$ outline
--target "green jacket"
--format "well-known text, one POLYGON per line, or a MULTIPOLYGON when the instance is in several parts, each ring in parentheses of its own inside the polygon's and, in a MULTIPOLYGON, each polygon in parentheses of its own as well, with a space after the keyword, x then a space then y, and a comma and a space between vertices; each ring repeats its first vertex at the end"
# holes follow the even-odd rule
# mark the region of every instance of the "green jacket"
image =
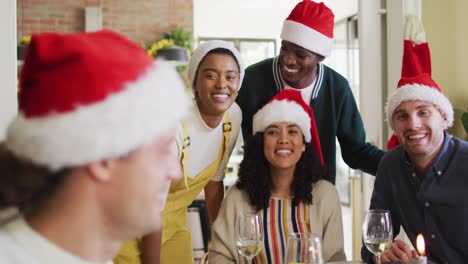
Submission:
MULTIPOLYGON (((385 152, 366 142, 366 137, 361 117, 356 105, 352 92, 346 79, 329 67, 319 63, 317 77, 313 90, 310 105, 314 111, 325 164, 328 173, 334 184, 336 169, 336 138, 338 138, 341 147, 343 160, 353 169, 359 169, 371 174, 375 175, 379 163, 385 152)), ((278 63, 278 57, 264 60, 248 67, 246 71, 243 83, 236 100, 243 113, 242 130, 244 138, 252 134, 252 116, 283 88, 283 82, 278 63)))

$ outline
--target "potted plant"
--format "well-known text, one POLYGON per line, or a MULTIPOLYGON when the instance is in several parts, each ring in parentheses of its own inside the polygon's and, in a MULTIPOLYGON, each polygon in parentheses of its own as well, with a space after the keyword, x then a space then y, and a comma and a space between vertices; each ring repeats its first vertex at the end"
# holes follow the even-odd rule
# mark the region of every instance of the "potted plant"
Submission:
POLYGON ((17 60, 22 60, 24 59, 27 47, 29 44, 31 40, 31 36, 29 35, 27 36, 22 37, 21 41, 20 42, 18 46, 17 44, 17 60))
POLYGON ((148 53, 148 55, 154 58, 159 57, 163 57, 167 60, 172 61, 176 66, 177 70, 183 79, 187 89, 190 89, 190 85, 186 76, 187 62, 189 58, 189 54, 192 50, 191 39, 191 32, 187 31, 180 27, 179 27, 174 30, 167 32, 161 40, 156 41, 145 47, 148 53))
POLYGON ((468 106, 465 111, 463 113, 461 117, 461 120, 465 131, 468 135, 468 106))

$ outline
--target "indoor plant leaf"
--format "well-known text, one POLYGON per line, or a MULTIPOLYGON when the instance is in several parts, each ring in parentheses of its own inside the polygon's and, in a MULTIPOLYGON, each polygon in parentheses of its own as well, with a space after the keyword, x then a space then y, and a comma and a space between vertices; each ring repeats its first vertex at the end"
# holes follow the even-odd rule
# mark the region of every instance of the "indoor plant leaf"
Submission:
POLYGON ((466 111, 462 114, 461 121, 462 119, 462 123, 467 134, 468 132, 468 111, 466 111))

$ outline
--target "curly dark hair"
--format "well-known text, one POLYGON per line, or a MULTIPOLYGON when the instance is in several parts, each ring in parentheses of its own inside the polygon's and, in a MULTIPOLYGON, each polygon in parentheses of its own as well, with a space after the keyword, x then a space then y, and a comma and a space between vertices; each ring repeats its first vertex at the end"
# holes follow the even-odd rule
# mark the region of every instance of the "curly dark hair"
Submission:
MULTIPOLYGON (((244 158, 240 165, 236 186, 240 189, 246 191, 249 197, 250 203, 258 210, 269 208, 269 201, 271 197, 272 182, 269 163, 264 154, 264 132, 259 132, 252 136, 248 137, 244 146, 244 158)), ((312 204, 312 192, 313 184, 321 179, 328 179, 325 174, 326 170, 320 163, 318 155, 313 147, 310 143, 306 143, 306 147, 305 151, 301 156, 296 166, 294 173, 294 178, 292 184, 292 192, 294 193, 293 204, 296 205, 301 202, 308 204, 312 204)))
POLYGON ((0 210, 9 207, 16 207, 23 215, 27 215, 39 209, 44 202, 53 195, 69 173, 70 169, 65 168, 56 172, 52 172, 47 168, 19 158, 12 153, 0 142, 0 210))

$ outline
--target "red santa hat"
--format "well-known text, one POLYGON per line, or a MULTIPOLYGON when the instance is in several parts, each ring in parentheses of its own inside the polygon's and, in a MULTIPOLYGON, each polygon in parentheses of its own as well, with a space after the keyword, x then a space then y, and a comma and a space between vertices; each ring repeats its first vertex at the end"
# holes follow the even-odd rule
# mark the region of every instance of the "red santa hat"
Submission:
MULTIPOLYGON (((417 100, 432 103, 443 115, 447 119, 448 127, 452 126, 454 118, 454 113, 452 105, 446 96, 445 97, 437 84, 431 77, 431 62, 429 46, 425 38, 424 29, 420 20, 417 16, 410 15, 406 17, 405 28, 405 36, 403 53, 401 78, 397 86, 397 90, 388 98, 386 106, 386 116, 389 127, 393 128, 392 125, 392 118, 394 110, 403 102, 417 100)), ((397 137, 393 133, 387 144, 387 149, 391 149, 399 145, 397 137)))
POLYGON ((435 81, 432 80, 429 74, 425 73, 416 76, 403 78, 399 81, 397 89, 393 95, 389 97, 386 107, 387 120, 390 127, 392 127, 392 116, 397 107, 402 103, 406 101, 424 101, 432 104, 440 111, 447 121, 449 127, 453 125, 454 115, 453 107, 447 97, 442 94, 441 90, 435 81))
POLYGON ((267 127, 276 122, 287 122, 296 124, 300 127, 307 143, 311 142, 318 154, 322 166, 324 163, 317 127, 313 110, 309 105, 305 103, 300 92, 292 89, 287 89, 283 90, 274 97, 253 116, 253 134, 264 131, 267 127))
POLYGON ((331 53, 333 42, 334 18, 333 12, 322 2, 318 3, 308 0, 303 0, 302 2, 298 3, 284 22, 280 38, 293 43, 313 52, 328 58, 331 53))
POLYGON ((199 65, 208 53, 213 50, 218 48, 222 48, 231 51, 235 58, 238 64, 239 68, 239 89, 240 89, 243 79, 245 71, 244 65, 240 54, 238 50, 230 43, 225 41, 219 40, 213 40, 204 42, 199 46, 195 49, 190 58, 187 70, 187 74, 191 85, 194 85, 194 83, 199 65))
POLYGON ((19 113, 13 122, 9 125, 5 143, 7 148, 17 156, 47 167, 53 171, 66 167, 82 165, 90 162, 124 155, 144 144, 156 139, 159 135, 175 125, 178 120, 183 117, 188 110, 190 100, 184 90, 184 86, 174 67, 163 61, 153 61, 142 48, 115 32, 105 30, 91 33, 63 34, 48 33, 33 36, 28 48, 20 80, 19 113))

